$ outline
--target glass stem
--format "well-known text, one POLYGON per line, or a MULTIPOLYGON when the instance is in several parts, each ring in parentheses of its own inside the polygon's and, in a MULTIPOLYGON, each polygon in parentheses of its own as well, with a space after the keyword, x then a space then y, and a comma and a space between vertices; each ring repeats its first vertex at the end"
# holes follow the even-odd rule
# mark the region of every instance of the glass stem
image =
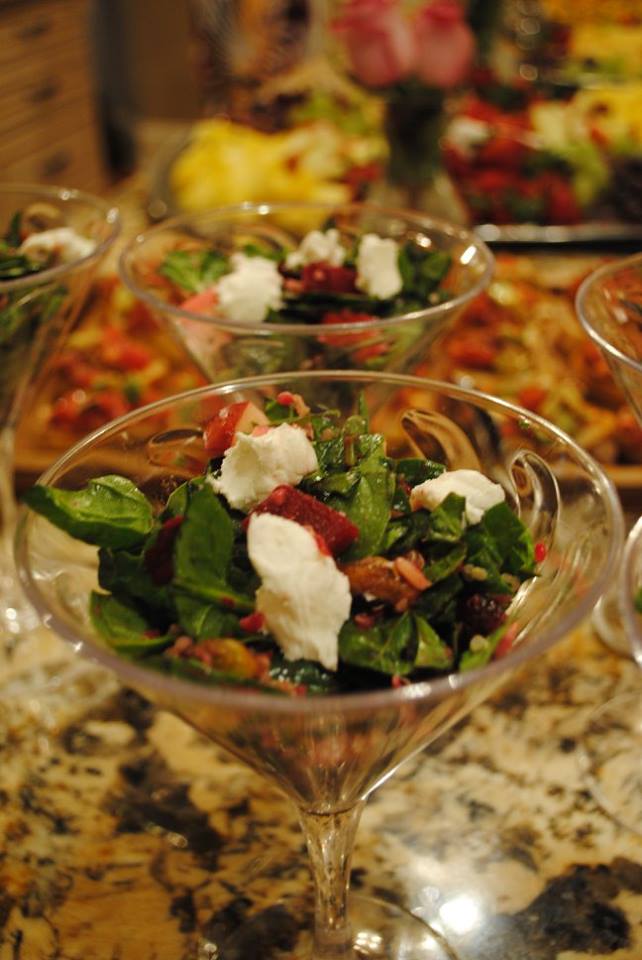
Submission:
POLYGON ((309 853, 315 886, 315 923, 314 934, 315 960, 350 960, 354 957, 351 930, 347 914, 347 897, 349 885, 351 859, 356 831, 364 805, 363 801, 348 810, 336 813, 321 814, 300 810, 299 814, 309 853))
POLYGON ((5 576, 13 568, 12 551, 12 539, 15 526, 16 514, 16 505, 13 485, 14 465, 14 429, 9 426, 4 426, 0 431, 0 577, 5 576))

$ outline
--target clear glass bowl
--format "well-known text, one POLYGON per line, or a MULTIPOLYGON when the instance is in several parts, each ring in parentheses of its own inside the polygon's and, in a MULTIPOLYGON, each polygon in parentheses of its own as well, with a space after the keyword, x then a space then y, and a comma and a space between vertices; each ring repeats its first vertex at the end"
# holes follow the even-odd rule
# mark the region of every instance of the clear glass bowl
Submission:
POLYGON ((581 322, 588 335, 600 348, 616 379, 623 389, 641 424, 642 422, 642 326, 640 322, 642 315, 642 253, 609 263, 590 274, 579 288, 576 300, 576 308, 581 322))
POLYGON ((140 485, 159 510, 172 488, 204 468, 201 427, 225 404, 245 399, 259 403, 285 388, 300 392, 311 404, 329 400, 346 415, 355 412, 362 392, 373 414, 372 427, 385 433, 392 456, 423 455, 444 461, 449 468, 477 467, 505 487, 507 499, 548 552, 537 576, 521 586, 508 611, 519 628, 512 652, 482 668, 393 689, 336 696, 291 698, 203 685, 167 676, 115 654, 98 639, 88 618, 88 592, 96 586, 97 551, 72 540, 39 516, 23 510, 17 540, 17 562, 25 590, 46 624, 72 643, 78 652, 114 670, 122 680, 161 707, 170 710, 281 787, 297 807, 310 854, 316 886, 316 921, 312 956, 341 960, 369 956, 440 960, 453 954, 419 921, 384 904, 346 916, 346 900, 352 844, 363 802, 404 760, 426 746, 488 696, 517 668, 545 651, 583 619, 606 586, 621 546, 622 520, 616 491, 597 464, 565 434, 536 416, 504 402, 444 383, 392 374, 340 371, 260 377, 201 389, 141 409, 97 431, 66 454, 42 478, 41 482, 72 490, 101 474, 122 473, 140 485))
MULTIPOLYGON (((576 304, 580 319, 587 333, 600 348, 615 377, 623 389, 640 423, 642 417, 642 253, 606 265, 590 275, 579 288, 576 304)), ((600 706, 591 714, 584 734, 580 758, 593 793, 600 804, 614 819, 638 833, 642 831, 642 777, 639 772, 642 753, 642 698, 639 687, 631 692, 616 696, 600 706)), ((632 654, 642 666, 642 619, 633 606, 635 594, 642 584, 642 518, 639 518, 629 534, 618 575, 596 606, 592 621, 601 638, 618 652, 632 654)))
POLYGON ((75 320, 84 302, 97 266, 118 234, 120 222, 117 210, 106 201, 71 189, 24 184, 0 184, 0 231, 4 234, 15 212, 30 210, 36 215, 48 217, 94 241, 94 249, 89 255, 27 276, 0 281, 0 583, 4 603, 0 615, 0 663, 7 650, 13 649, 22 631, 34 625, 34 619, 25 608, 16 582, 11 547, 15 509, 13 490, 13 466, 14 430, 19 412, 30 400, 30 391, 44 363, 56 349, 75 320))
MULTIPOLYGON (((629 257, 613 261, 590 274, 579 288, 576 300, 576 309, 583 328, 600 349, 616 380, 623 390, 638 420, 642 426, 642 326, 639 321, 642 314, 642 253, 629 257)), ((594 613, 593 622, 596 630, 603 641, 618 652, 627 655, 631 652, 630 641, 623 624, 619 603, 617 580, 613 580, 611 589, 601 598, 594 613)))
POLYGON ((620 604, 626 631, 631 639, 634 655, 638 663, 642 668, 642 611, 638 609, 642 600, 642 515, 628 535, 625 547, 620 586, 620 604))
MULTIPOLYGON (((493 258, 485 243, 468 231, 411 211, 390 210, 366 204, 332 205, 297 203, 248 203, 170 219, 133 239, 120 256, 120 273, 126 286, 164 320, 211 381, 290 370, 352 368, 408 370, 421 359, 445 324, 491 281, 493 258), (230 253, 251 242, 295 248, 308 231, 321 228, 331 216, 346 239, 370 232, 399 241, 416 240, 429 249, 447 252, 452 256, 452 266, 445 283, 450 295, 448 300, 413 312, 365 321, 326 325, 319 322, 240 324, 215 316, 206 316, 183 309, 169 301, 166 285, 160 285, 154 269, 168 252, 185 243, 230 253)), ((317 321, 325 311, 319 308, 317 321)))

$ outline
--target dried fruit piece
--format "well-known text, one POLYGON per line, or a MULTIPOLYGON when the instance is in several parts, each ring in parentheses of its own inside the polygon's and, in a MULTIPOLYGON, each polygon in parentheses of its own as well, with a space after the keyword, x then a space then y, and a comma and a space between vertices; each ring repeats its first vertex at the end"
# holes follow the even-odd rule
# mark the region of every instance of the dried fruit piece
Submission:
POLYGON ((253 513, 270 513, 309 527, 322 538, 332 554, 339 554, 348 548, 358 536, 359 530, 344 514, 330 507, 314 497, 286 484, 276 487, 268 497, 256 506, 253 513))

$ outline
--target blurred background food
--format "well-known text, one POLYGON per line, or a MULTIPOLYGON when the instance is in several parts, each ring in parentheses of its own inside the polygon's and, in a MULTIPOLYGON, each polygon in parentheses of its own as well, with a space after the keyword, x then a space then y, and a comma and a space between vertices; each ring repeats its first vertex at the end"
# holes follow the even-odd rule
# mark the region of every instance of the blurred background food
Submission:
MULTIPOLYGON (((24 178, 111 193, 123 210, 125 238, 172 212, 193 211, 245 201, 382 199, 439 212, 454 221, 492 226, 494 240, 506 238, 514 225, 525 226, 529 242, 547 241, 551 225, 562 229, 561 240, 639 239, 642 226, 642 0, 404 0, 379 8, 396 12, 401 37, 420 36, 433 55, 412 59, 403 43, 384 64, 358 58, 336 25, 364 5, 353 0, 155 0, 153 17, 145 0, 0 0, 0 131, 0 181, 24 178), (399 160, 391 120, 403 119, 410 173, 425 175, 425 183, 389 186, 393 159, 399 160)), ((530 404, 571 431, 604 461, 629 471, 638 460, 622 403, 605 368, 584 341, 572 314, 573 279, 550 285, 551 261, 528 255, 500 257, 499 280, 462 318, 444 347, 445 374, 530 404), (562 369, 566 375, 558 397, 534 397, 528 366, 539 387, 562 369)), ((200 376, 185 355, 125 293, 115 277, 117 251, 66 351, 52 363, 37 416, 24 427, 25 450, 61 448, 90 428, 155 396, 194 384, 200 376)), ((356 23, 359 55, 375 57, 377 36, 390 38, 391 21, 372 19, 356 23)))

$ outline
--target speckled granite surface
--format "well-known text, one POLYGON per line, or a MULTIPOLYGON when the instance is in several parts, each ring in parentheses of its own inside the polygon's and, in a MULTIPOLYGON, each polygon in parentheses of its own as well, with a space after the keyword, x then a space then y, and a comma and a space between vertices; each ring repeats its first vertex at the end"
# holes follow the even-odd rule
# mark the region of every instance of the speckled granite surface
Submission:
MULTIPOLYGON (((279 956, 291 937, 292 918, 309 910, 307 866, 296 817, 288 802, 270 785, 167 714, 158 713, 109 677, 70 659, 66 649, 43 633, 36 642, 19 649, 6 670, 0 721, 0 960, 250 960, 279 956)), ((639 960, 642 956, 642 839, 601 813, 587 790, 578 763, 581 732, 591 709, 618 691, 642 689, 642 678, 631 663, 608 652, 584 629, 567 640, 418 759, 411 761, 368 802, 354 856, 353 887, 399 902, 443 931, 461 960, 639 960)))

